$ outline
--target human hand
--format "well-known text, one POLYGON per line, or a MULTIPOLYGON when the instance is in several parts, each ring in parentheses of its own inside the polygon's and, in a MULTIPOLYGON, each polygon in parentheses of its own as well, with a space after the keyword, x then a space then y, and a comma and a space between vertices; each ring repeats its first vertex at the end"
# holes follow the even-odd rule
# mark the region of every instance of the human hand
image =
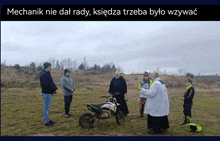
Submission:
POLYGON ((74 89, 72 87, 71 92, 72 92, 76 89, 74 89))
POLYGON ((58 93, 58 89, 53 93, 56 94, 58 93))

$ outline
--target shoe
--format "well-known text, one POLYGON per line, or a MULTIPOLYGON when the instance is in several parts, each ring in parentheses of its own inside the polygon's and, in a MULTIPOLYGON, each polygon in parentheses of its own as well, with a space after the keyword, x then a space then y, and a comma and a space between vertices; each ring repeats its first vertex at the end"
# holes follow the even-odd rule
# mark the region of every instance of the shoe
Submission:
POLYGON ((55 122, 50 120, 49 123, 50 123, 54 125, 57 123, 55 122))
POLYGON ((45 123, 46 126, 54 126, 54 124, 52 124, 49 122, 50 123, 45 123))
POLYGON ((69 116, 72 116, 72 114, 68 113, 69 116))
POLYGON ((136 118, 142 118, 143 116, 144 115, 140 115, 136 118))
POLYGON ((183 123, 179 123, 179 125, 185 125, 186 123, 186 121, 181 122, 183 123))
POLYGON ((187 122, 187 118, 184 114, 183 118, 184 116, 184 121, 182 123, 178 123, 181 125, 185 125, 187 122))
POLYGON ((65 114, 65 118, 69 118, 69 115, 67 114, 65 114))

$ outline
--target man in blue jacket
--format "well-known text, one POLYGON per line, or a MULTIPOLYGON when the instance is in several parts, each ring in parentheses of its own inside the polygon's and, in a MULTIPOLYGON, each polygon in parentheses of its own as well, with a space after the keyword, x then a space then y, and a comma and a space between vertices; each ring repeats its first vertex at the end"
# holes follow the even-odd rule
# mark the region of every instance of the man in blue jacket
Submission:
POLYGON ((54 82, 50 73, 51 69, 51 64, 47 62, 46 62, 43 64, 44 68, 40 73, 40 84, 42 88, 42 96, 44 103, 43 113, 45 125, 48 126, 54 126, 55 122, 51 121, 49 118, 49 110, 51 105, 53 94, 56 94, 58 91, 58 89, 54 83, 54 82))

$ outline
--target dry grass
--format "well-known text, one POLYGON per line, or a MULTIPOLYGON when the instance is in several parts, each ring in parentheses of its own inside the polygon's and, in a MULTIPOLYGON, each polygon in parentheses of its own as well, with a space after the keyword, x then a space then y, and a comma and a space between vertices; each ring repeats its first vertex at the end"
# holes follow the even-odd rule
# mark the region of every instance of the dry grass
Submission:
MULTIPOLYGON (((107 93, 107 90, 88 89, 85 87, 80 86, 76 91, 73 98, 70 111, 73 116, 69 118, 64 118, 64 107, 63 97, 61 91, 58 95, 54 95, 50 111, 50 118, 58 123, 53 127, 47 127, 44 125, 42 112, 43 108, 43 101, 40 94, 40 89, 38 88, 30 90, 21 88, 9 88, 1 93, 1 135, 4 136, 153 136, 147 134, 147 118, 146 114, 141 120, 136 118, 139 113, 138 106, 138 100, 133 99, 129 99, 128 104, 129 112, 130 112, 126 119, 125 125, 118 125, 113 117, 109 120, 101 120, 99 124, 95 121, 94 128, 88 129, 83 129, 79 126, 78 121, 80 115, 86 112, 90 112, 83 103, 102 103, 106 99, 99 99, 98 97, 107 93)), ((194 99, 194 104, 192 109, 193 121, 203 127, 203 130, 199 133, 191 133, 186 131, 185 127, 177 124, 182 121, 182 107, 183 101, 180 100, 179 95, 181 93, 180 89, 169 89, 170 108, 170 112, 168 116, 170 127, 164 134, 158 136, 219 136, 219 114, 220 102, 219 104, 220 97, 218 93, 197 92, 194 99)))

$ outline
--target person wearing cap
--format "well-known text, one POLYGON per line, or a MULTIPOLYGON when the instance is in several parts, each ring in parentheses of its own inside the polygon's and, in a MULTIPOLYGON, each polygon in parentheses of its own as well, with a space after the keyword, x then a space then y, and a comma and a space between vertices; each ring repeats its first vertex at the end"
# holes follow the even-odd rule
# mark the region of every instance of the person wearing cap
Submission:
POLYGON ((184 120, 181 124, 180 122, 180 125, 184 125, 188 123, 190 123, 191 119, 192 121, 191 114, 191 110, 193 103, 193 99, 195 91, 192 85, 192 80, 188 78, 188 79, 185 80, 185 84, 186 86, 185 91, 183 97, 180 98, 183 100, 184 100, 183 108, 184 120))
POLYGON ((43 113, 45 125, 48 126, 54 126, 55 122, 50 120, 49 117, 49 110, 51 105, 53 94, 56 94, 58 91, 58 89, 55 84, 50 73, 51 69, 51 67, 52 67, 50 63, 46 62, 43 64, 44 70, 43 68, 39 75, 40 81, 40 85, 42 89, 42 96, 44 103, 43 113))
MULTIPOLYGON (((149 89, 151 86, 153 82, 152 81, 149 76, 149 73, 147 72, 145 72, 143 78, 143 80, 139 83, 138 88, 138 94, 140 94, 140 90, 142 86, 143 87, 146 89, 149 89)), ((138 118, 143 117, 145 102, 146 102, 146 98, 140 97, 139 107, 140 115, 139 114, 138 118)))
POLYGON ((140 97, 148 98, 145 106, 145 112, 143 112, 148 114, 148 129, 153 129, 147 132, 150 134, 158 134, 167 129, 168 128, 169 128, 168 116, 169 112, 169 101, 166 87, 164 83, 159 76, 159 74, 158 73, 154 73, 154 77, 156 78, 150 88, 151 89, 147 89, 143 87, 141 87, 140 92, 140 97))
POLYGON ((70 105, 72 101, 72 96, 75 90, 75 86, 74 81, 70 76, 70 71, 69 69, 65 69, 64 71, 64 75, 62 76, 60 80, 63 91, 64 101, 65 105, 64 103, 65 113, 65 118, 70 118, 68 117, 72 115, 69 113, 70 105))
POLYGON ((121 105, 119 108, 124 114, 125 115, 127 115, 129 113, 126 101, 124 100, 127 99, 127 85, 125 80, 122 75, 121 77, 119 70, 118 72, 118 70, 116 70, 115 75, 111 81, 110 83, 109 90, 109 94, 119 93, 116 97, 117 102, 121 105))

